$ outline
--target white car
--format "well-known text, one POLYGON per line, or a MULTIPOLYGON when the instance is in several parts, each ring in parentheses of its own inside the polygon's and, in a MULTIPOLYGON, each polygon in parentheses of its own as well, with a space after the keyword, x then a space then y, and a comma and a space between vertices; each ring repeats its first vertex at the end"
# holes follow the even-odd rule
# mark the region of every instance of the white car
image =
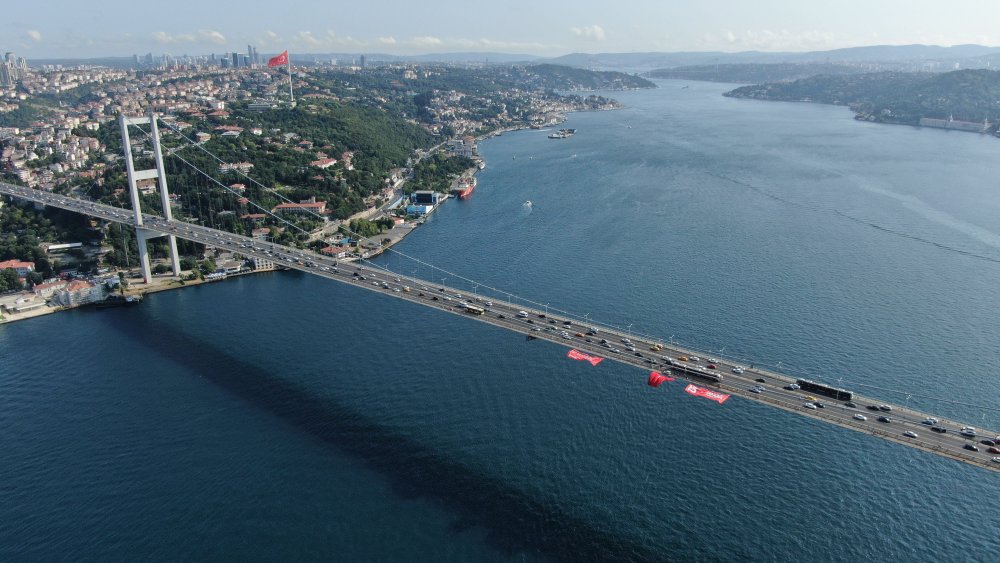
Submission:
POLYGON ((741 374, 744 372, 743 368, 737 366, 737 367, 732 368, 732 373, 737 374, 741 374))
POLYGON ((853 415, 853 418, 860 421, 866 421, 867 417, 862 414, 858 413, 853 415))
POLYGON ((815 410, 818 408, 812 403, 806 403, 802 406, 805 408, 813 410, 815 410))
POLYGON ((912 438, 917 438, 918 436, 915 432, 907 430, 903 434, 904 436, 912 438))

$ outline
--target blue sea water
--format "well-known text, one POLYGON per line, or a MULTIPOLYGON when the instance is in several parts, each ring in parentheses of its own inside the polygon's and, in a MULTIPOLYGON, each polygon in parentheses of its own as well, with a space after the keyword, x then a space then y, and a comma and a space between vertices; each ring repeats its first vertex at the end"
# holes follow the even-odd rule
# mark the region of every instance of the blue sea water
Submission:
MULTIPOLYGON (((275 273, 149 296, 140 308, 60 313, 0 328, 0 560, 240 559, 439 560, 788 560, 993 561, 1000 546, 1000 479, 998 475, 736 398, 722 406, 688 397, 676 386, 648 389, 644 372, 606 362, 597 367, 565 360, 563 348, 299 273, 275 273)), ((450 202, 397 248, 441 270, 389 254, 380 260, 394 270, 461 286, 458 276, 496 287, 617 326, 674 339, 692 347, 819 378, 991 428, 1000 428, 997 412, 938 400, 996 407, 1000 294, 1000 198, 995 187, 1000 153, 997 139, 970 134, 855 122, 845 108, 728 99, 723 85, 661 81, 657 90, 612 94, 629 106, 621 111, 573 114, 565 126, 579 129, 573 138, 549 141, 544 130, 508 133, 479 145, 488 165, 471 200, 450 202)))

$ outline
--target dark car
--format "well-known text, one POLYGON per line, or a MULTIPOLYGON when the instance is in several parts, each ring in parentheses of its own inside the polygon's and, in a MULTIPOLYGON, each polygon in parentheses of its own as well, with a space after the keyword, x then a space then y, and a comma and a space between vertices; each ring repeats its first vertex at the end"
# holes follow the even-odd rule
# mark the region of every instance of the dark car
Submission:
POLYGON ((932 428, 931 426, 931 430, 938 433, 942 433, 942 434, 947 432, 947 429, 942 427, 937 426, 933 426, 932 428))
POLYGON ((825 405, 822 403, 818 401, 813 402, 813 404, 818 408, 825 408, 825 405))
POLYGON ((976 452, 980 451, 978 447, 972 444, 966 444, 962 447, 964 447, 964 449, 976 452))
POLYGON ((499 319, 505 319, 505 316, 502 314, 500 314, 496 317, 499 319))
POLYGON ((985 439, 981 440, 981 443, 988 446, 994 446, 998 445, 996 441, 989 439, 985 439))
POLYGON ((877 418, 879 422, 887 423, 891 423, 891 419, 889 417, 885 416, 881 416, 877 418))
POLYGON ((546 314, 542 313, 537 314, 538 318, 542 318, 542 319, 546 318, 546 314))
POLYGON ((756 378, 755 381, 759 383, 766 383, 766 379, 764 378, 756 378))
POLYGON ((433 295, 432 300, 437 301, 440 299, 436 296, 434 296, 433 295))
POLYGON ((857 407, 856 403, 852 402, 848 402, 844 404, 845 407, 852 408, 857 408, 857 407))
POLYGON ((637 351, 633 354, 637 357, 643 357, 642 353, 641 353, 637 351))
POLYGON ((528 319, 525 321, 529 324, 534 324, 534 321, 530 319, 528 319))
POLYGON ((550 325, 551 324, 555 324, 557 322, 554 320, 549 320, 550 325))
POLYGON ((880 410, 879 406, 877 405, 868 405, 866 408, 869 410, 876 411, 880 410))
POLYGON ((711 363, 707 365, 707 369, 717 369, 717 367, 715 364, 711 364, 711 363))

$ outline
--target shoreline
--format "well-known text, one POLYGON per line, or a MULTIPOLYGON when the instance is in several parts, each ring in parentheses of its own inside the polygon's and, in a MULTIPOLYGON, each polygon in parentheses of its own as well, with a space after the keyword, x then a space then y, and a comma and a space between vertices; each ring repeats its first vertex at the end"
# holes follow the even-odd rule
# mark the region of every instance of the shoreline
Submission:
MULTIPOLYGON (((180 289, 224 281, 233 277, 282 271, 276 270, 249 271, 228 275, 223 278, 208 280, 203 279, 187 280, 177 277, 160 274, 158 278, 155 274, 151 283, 140 282, 124 290, 124 295, 136 295, 144 297, 148 294, 180 289)), ((431 213, 419 219, 405 223, 405 232, 399 232, 397 238, 389 234, 399 226, 378 236, 382 239, 389 239, 388 243, 383 245, 368 238, 364 239, 379 245, 378 248, 359 257, 347 257, 345 261, 355 261, 375 258, 403 240, 420 226, 447 201, 456 198, 446 193, 442 200, 431 213)), ((47 304, 43 307, 22 313, 0 313, 0 326, 7 324, 43 316, 63 311, 90 308, 94 302, 75 307, 51 306, 47 304)), ((477 143, 508 133, 536 129, 529 124, 520 124, 498 129, 475 137, 477 143)), ((559 113, 555 121, 540 127, 553 127, 565 123, 571 113, 599 111, 611 111, 625 108, 621 106, 601 109, 576 109, 559 113)), ((464 174, 474 178, 481 169, 478 165, 466 170, 464 174)), ((485 159, 480 156, 479 162, 486 163, 485 159)))

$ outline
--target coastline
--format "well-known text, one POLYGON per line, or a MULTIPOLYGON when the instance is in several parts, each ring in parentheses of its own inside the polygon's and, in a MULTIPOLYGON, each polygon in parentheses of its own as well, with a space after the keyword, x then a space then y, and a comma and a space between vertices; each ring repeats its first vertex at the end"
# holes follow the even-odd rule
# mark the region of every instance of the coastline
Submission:
MULTIPOLYGON (((274 272, 279 270, 269 270, 257 271, 249 270, 220 278, 207 280, 203 279, 186 280, 170 275, 154 275, 152 282, 148 284, 144 282, 135 283, 125 290, 123 294, 143 296, 150 294, 223 281, 231 277, 274 272)), ((367 237, 367 242, 377 244, 377 248, 358 257, 345 258, 344 261, 354 261, 376 257, 404 239, 418 227, 424 224, 425 219, 435 212, 449 199, 455 199, 449 194, 445 194, 441 201, 430 214, 418 220, 410 221, 379 235, 379 239, 388 241, 386 245, 367 237)), ((48 306, 21 313, 0 313, 0 325, 26 320, 62 311, 92 307, 94 302, 75 307, 48 306)), ((541 127, 554 127, 566 122, 569 114, 578 112, 611 111, 625 108, 624 104, 616 107, 566 110, 558 113, 554 120, 541 127)), ((506 133, 537 129, 529 124, 519 124, 498 129, 475 137, 477 143, 506 133)), ((472 177, 482 169, 478 165, 466 170, 463 174, 472 177)), ((371 216, 373 218, 387 216, 388 208, 371 216)), ((486 163, 485 159, 479 157, 478 162, 486 163)))

